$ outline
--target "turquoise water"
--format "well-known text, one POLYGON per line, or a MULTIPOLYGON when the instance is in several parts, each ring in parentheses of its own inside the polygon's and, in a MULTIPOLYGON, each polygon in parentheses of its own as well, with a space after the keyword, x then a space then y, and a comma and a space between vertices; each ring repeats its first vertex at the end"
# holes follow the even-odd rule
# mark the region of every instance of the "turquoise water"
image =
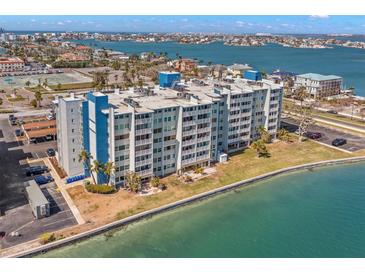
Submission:
POLYGON ((365 257, 365 164, 353 164, 305 171, 274 178, 228 193, 145 220, 114 232, 112 237, 100 235, 78 243, 48 252, 42 257, 365 257))
POLYGON ((248 63, 257 69, 269 72, 278 69, 300 73, 314 72, 324 74, 335 74, 343 77, 346 88, 351 86, 355 87, 357 94, 365 97, 365 49, 361 49, 338 47, 331 49, 311 49, 289 48, 274 44, 261 47, 242 47, 226 46, 221 42, 217 42, 205 45, 178 44, 174 42, 154 43, 141 43, 129 41, 113 42, 109 42, 89 40, 77 40, 76 42, 95 47, 116 50, 128 53, 153 52, 167 52, 171 58, 176 58, 176 52, 185 57, 196 58, 206 63, 210 61, 214 63, 228 65, 234 63, 248 63))

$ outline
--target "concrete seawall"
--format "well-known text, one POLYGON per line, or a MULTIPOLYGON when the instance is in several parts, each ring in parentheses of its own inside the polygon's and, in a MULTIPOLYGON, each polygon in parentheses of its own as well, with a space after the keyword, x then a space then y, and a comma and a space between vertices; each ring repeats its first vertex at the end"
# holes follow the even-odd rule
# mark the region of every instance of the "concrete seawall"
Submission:
POLYGON ((355 163, 365 161, 365 156, 357 157, 324 161, 290 167, 271 172, 248 179, 247 179, 221 187, 181 200, 153 209, 116 221, 105 225, 79 234, 54 242, 9 256, 10 257, 27 257, 42 253, 52 249, 58 248, 102 233, 112 229, 117 228, 148 217, 189 204, 193 202, 208 198, 209 197, 244 186, 279 175, 292 172, 313 168, 333 165, 351 163, 355 163))

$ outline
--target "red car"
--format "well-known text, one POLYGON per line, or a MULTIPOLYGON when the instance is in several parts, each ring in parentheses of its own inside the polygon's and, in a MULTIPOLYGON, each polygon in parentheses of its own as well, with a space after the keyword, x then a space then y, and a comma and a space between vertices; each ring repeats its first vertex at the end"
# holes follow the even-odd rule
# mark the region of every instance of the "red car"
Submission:
POLYGON ((318 132, 308 132, 307 134, 306 132, 306 137, 310 138, 311 139, 315 139, 313 140, 320 139, 322 136, 322 134, 318 132))

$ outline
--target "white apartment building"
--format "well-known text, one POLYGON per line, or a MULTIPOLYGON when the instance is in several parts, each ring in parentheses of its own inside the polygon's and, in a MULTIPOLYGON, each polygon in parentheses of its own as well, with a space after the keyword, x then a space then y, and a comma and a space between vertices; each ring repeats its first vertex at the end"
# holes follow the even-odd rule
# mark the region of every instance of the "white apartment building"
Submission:
POLYGON ((333 75, 324 75, 313 73, 307 73, 305 74, 297 75, 295 80, 294 87, 296 88, 302 86, 304 86, 309 94, 314 98, 321 98, 340 94, 343 79, 341 77, 333 75))
MULTIPOLYGON (((83 147, 90 152, 93 158, 103 163, 110 161, 114 162, 116 168, 111 180, 116 184, 124 184, 126 172, 133 171, 139 174, 146 182, 153 176, 161 177, 187 169, 197 165, 206 166, 219 160, 219 156, 223 153, 230 153, 245 149, 258 135, 257 128, 264 126, 275 137, 280 121, 282 98, 282 87, 264 80, 256 82, 238 79, 227 82, 200 81, 184 83, 184 89, 175 90, 170 88, 163 88, 155 87, 152 91, 140 90, 116 91, 111 93, 89 92, 86 97, 59 100, 58 109, 64 104, 71 104, 79 107, 79 111, 73 112, 79 114, 80 128, 82 128, 83 147)), ((71 139, 68 127, 63 126, 62 122, 57 124, 61 132, 59 136, 59 152, 69 157, 61 156, 61 166, 71 166, 64 161, 72 161, 74 157, 72 153, 64 151, 72 149, 69 142, 62 141, 63 138, 71 139)), ((71 111, 60 110, 63 119, 69 122, 72 115, 71 111)))
POLYGON ((56 156, 59 163, 69 176, 79 175, 83 173, 84 170, 82 164, 79 163, 79 154, 83 147, 82 123, 81 107, 83 100, 82 98, 76 98, 72 93, 70 97, 63 98, 59 98, 54 101, 56 118, 57 132, 58 139, 57 142, 57 152, 56 156))
POLYGON ((22 71, 24 68, 24 61, 17 57, 0 57, 0 72, 5 72, 22 71))

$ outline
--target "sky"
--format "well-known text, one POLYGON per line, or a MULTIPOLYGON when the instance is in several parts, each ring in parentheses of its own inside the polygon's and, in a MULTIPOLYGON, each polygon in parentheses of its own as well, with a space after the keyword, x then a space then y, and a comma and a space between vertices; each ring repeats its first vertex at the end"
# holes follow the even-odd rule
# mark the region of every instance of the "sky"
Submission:
POLYGON ((319 16, 0 16, 0 26, 7 31, 79 31, 102 32, 193 32, 216 33, 232 33, 237 34, 262 32, 267 33, 278 33, 317 34, 334 33, 365 34, 365 16, 332 16, 323 15, 319 16))

